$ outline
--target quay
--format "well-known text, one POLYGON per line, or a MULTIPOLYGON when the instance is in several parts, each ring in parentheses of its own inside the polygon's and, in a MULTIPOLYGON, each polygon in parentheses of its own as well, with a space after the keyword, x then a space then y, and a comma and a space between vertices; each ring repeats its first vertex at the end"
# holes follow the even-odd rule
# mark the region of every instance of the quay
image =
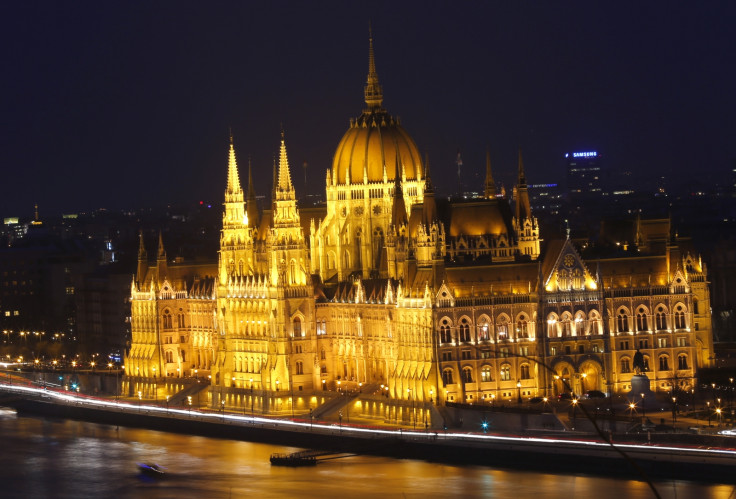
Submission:
MULTIPOLYGON (((25 385, 0 385, 0 405, 14 407, 20 415, 37 415, 190 434, 267 443, 334 453, 367 454, 456 464, 569 473, 616 475, 645 480, 662 478, 720 483, 736 483, 736 449, 726 446, 689 444, 661 441, 651 444, 624 439, 624 435, 613 435, 613 444, 591 434, 541 434, 537 436, 473 432, 413 430, 316 422, 309 420, 260 417, 213 411, 196 411, 90 397, 25 385)), ((724 438, 717 441, 724 443, 731 441, 724 438)))

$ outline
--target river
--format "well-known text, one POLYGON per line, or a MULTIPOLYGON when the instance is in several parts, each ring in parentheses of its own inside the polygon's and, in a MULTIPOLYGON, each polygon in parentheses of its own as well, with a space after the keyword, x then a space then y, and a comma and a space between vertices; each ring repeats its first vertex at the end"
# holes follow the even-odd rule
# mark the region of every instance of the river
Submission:
MULTIPOLYGON (((430 498, 437 497, 551 498, 592 497, 599 499, 632 499, 654 497, 646 483, 626 479, 554 474, 450 465, 367 456, 355 456, 320 462, 316 467, 298 468, 271 467, 269 455, 298 449, 231 440, 225 440, 66 420, 17 416, 13 410, 0 409, 0 497, 9 498, 207 498, 256 497, 260 498, 309 497, 329 498, 336 497, 430 498), (156 462, 167 470, 166 478, 159 480, 148 479, 137 474, 136 462, 156 462)), ((736 498, 736 488, 728 485, 709 485, 670 481, 656 483, 661 497, 683 499, 736 498)))

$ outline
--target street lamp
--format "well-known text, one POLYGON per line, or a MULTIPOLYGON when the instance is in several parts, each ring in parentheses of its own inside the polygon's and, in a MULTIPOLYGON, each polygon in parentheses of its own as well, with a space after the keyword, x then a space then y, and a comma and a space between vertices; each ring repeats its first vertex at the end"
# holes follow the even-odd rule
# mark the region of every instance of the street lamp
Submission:
POLYGON ((432 405, 433 401, 433 390, 434 389, 430 388, 430 402, 432 405))
POLYGON ((573 394, 572 403, 573 411, 572 428, 573 432, 575 430, 576 412, 576 408, 578 401, 578 400, 573 394))
POLYGON ((251 376, 250 380, 250 384, 251 402, 251 412, 254 418, 254 406, 253 383, 253 379, 251 376))
POLYGON ((142 398, 142 392, 140 391, 138 391, 139 405, 139 412, 141 412, 142 398))
POLYGON ((189 408, 190 418, 191 416, 191 410, 192 402, 192 398, 191 396, 187 396, 187 399, 189 408))
POLYGON ((708 426, 710 427, 711 414, 709 409, 710 405, 710 401, 707 401, 706 403, 707 407, 708 421, 708 426))
POLYGON ((720 407, 716 408, 716 413, 718 416, 718 420, 719 420, 718 424, 720 428, 721 424, 721 420, 722 412, 720 407))
POLYGON ((414 430, 416 427, 416 418, 414 402, 414 397, 412 397, 412 392, 411 388, 407 388, 408 398, 411 400, 412 404, 412 417, 414 430))
POLYGON ((645 393, 641 393, 642 403, 643 421, 646 422, 646 418, 645 399, 645 393))
POLYGON ((517 400, 518 404, 520 404, 522 403, 521 394, 521 382, 519 381, 517 381, 517 385, 516 383, 518 393, 517 396, 517 400))
POLYGON ((672 411, 673 417, 673 426, 675 426, 677 421, 677 406, 676 401, 677 403, 677 399, 676 397, 672 397, 673 407, 672 411))
POLYGON ((633 401, 629 404, 630 414, 631 412, 632 421, 636 420, 635 419, 634 417, 636 405, 633 401))

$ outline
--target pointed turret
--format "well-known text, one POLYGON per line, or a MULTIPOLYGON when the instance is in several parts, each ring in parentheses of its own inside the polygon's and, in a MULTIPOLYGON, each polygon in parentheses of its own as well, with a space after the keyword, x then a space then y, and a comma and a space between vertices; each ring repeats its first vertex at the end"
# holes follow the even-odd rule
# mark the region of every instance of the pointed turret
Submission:
POLYGON ((425 159, 425 171, 426 175, 424 185, 424 194, 422 218, 422 222, 428 227, 436 218, 436 212, 435 191, 431 180, 429 160, 427 156, 425 159))
POLYGON ((164 247, 162 235, 161 231, 159 231, 159 240, 158 245, 157 258, 158 278, 160 283, 166 278, 168 274, 167 259, 167 255, 164 247))
POLYGON ((531 212, 528 191, 525 177, 523 161, 521 148, 519 148, 518 170, 519 174, 518 181, 516 188, 516 219, 519 226, 522 226, 524 220, 531 218, 531 212))
POLYGON ((252 177, 252 170, 250 158, 249 157, 248 168, 248 194, 247 198, 246 211, 249 227, 253 228, 258 227, 259 221, 259 215, 254 185, 252 177))
POLYGON ((228 174, 226 194, 226 202, 242 202, 243 198, 243 195, 239 180, 237 165, 232 134, 230 134, 230 140, 228 164, 228 174))
POLYGON ((145 248, 143 234, 142 229, 139 233, 139 244, 138 257, 136 279, 139 284, 145 279, 146 273, 148 269, 148 256, 145 248))
POLYGON ((372 32, 369 29, 369 65, 367 79, 364 90, 365 96, 365 101, 368 106, 369 110, 377 109, 381 108, 383 98, 381 85, 379 83, 378 76, 376 71, 373 44, 372 32))
POLYGON ((394 196, 392 210, 392 219, 393 225, 397 228, 403 224, 407 223, 407 217, 405 204, 402 190, 399 166, 401 163, 401 159, 397 149, 397 154, 395 170, 394 189, 394 196))
POLYGON ((284 133, 282 130, 281 135, 281 140, 279 158, 278 191, 293 191, 292 181, 291 180, 289 167, 285 144, 284 133))
POLYGON ((496 189, 495 182, 492 175, 490 155, 490 151, 487 149, 486 160, 486 168, 485 187, 484 194, 486 199, 495 199, 497 194, 496 189))

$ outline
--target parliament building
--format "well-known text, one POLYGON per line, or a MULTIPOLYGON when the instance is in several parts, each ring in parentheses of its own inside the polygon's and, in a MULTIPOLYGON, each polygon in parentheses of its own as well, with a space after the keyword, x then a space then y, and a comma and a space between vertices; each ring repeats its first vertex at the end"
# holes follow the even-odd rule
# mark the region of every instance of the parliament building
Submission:
POLYGON ((222 397, 242 392, 316 394, 347 390, 378 390, 391 399, 443 403, 495 403, 594 390, 624 394, 631 390, 634 354, 640 350, 653 392, 691 391, 699 368, 712 365, 713 349, 707 270, 698 256, 673 234, 668 220, 637 222, 630 250, 612 257, 585 261, 580 243, 567 238, 543 240, 538 221, 531 211, 522 155, 519 151, 518 177, 511 200, 497 191, 488 159, 482 197, 470 200, 437 200, 429 166, 400 122, 384 110, 371 39, 364 111, 351 122, 335 151, 332 166, 325 171, 326 207, 300 210, 289 167, 285 137, 282 132, 278 162, 274 167, 269 209, 259 210, 249 168, 247 191, 242 188, 232 137, 229 147, 219 255, 210 265, 175 263, 168 258, 161 238, 154 258, 150 258, 141 237, 137 271, 130 290, 132 341, 124 363, 130 381, 158 378, 209 378, 212 392, 222 397))

